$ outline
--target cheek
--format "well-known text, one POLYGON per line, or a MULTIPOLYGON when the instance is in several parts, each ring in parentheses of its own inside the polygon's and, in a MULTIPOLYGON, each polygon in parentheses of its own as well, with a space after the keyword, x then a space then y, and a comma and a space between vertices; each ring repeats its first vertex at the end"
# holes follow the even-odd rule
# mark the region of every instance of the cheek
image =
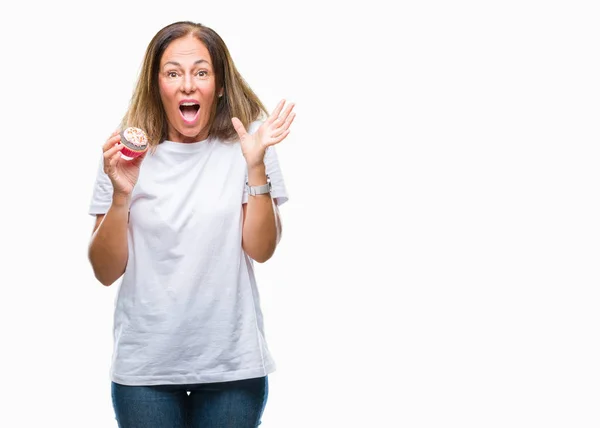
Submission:
POLYGON ((198 83, 198 88, 200 91, 205 102, 209 102, 213 100, 216 95, 216 89, 214 83, 215 82, 203 82, 199 84, 198 83))
POLYGON ((173 100, 175 91, 174 89, 174 85, 170 85, 162 80, 159 80, 159 92, 161 99, 165 105, 166 104, 167 104, 173 100))

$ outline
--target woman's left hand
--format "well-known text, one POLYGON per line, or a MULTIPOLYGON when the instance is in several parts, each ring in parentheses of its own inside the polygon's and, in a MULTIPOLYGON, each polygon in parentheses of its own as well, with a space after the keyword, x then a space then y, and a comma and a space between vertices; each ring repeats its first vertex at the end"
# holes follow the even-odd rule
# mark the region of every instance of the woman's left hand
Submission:
POLYGON ((282 113, 282 111, 286 101, 282 99, 275 109, 265 122, 261 124, 257 131, 252 134, 248 134, 242 122, 236 117, 232 118, 233 125, 240 139, 242 151, 247 163, 248 169, 261 166, 263 165, 265 153, 267 148, 280 142, 290 133, 289 128, 295 117, 295 113, 291 113, 295 104, 290 103, 282 113))

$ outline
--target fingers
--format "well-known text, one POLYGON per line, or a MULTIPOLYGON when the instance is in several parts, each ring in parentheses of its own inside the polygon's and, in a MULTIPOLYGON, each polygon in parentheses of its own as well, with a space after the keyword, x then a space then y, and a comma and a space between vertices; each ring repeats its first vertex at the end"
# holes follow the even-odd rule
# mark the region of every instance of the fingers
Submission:
POLYGON ((270 134, 271 139, 276 139, 278 143, 289 134, 289 128, 293 122, 296 116, 295 112, 291 112, 295 105, 292 103, 290 103, 283 113, 272 125, 273 129, 271 135, 270 134))
POLYGON ((118 143, 104 152, 104 172, 108 174, 110 169, 111 171, 116 165, 121 156, 122 144, 118 143))
POLYGON ((290 131, 291 130, 283 130, 277 137, 273 137, 269 139, 269 141, 264 145, 267 146, 271 146, 277 144, 287 137, 289 135, 290 131))
POLYGON ((270 124, 277 120, 285 104, 285 99, 282 99, 278 104, 275 109, 269 117, 266 122, 270 124))
POLYGON ((286 108, 285 110, 279 119, 283 120, 285 122, 288 118, 291 112, 295 105, 294 103, 290 103, 286 108))
MULTIPOLYGON (((280 111, 280 116, 275 119, 271 121, 271 124, 276 127, 278 127, 282 125, 287 123, 288 128, 291 123, 290 115, 295 115, 295 113, 292 113, 293 108, 295 107, 295 103, 290 103, 283 112, 282 114, 280 111)), ((278 107, 278 108, 283 106, 281 103, 278 107)))
POLYGON ((102 147, 103 152, 105 152, 116 144, 120 142, 120 134, 118 130, 114 132, 113 132, 109 138, 107 140, 102 147))
POLYGON ((241 140, 245 139, 247 135, 247 131, 242 123, 237 117, 233 117, 231 120, 234 127, 240 139, 241 140))
POLYGON ((283 123, 282 123, 276 128, 271 136, 276 137, 283 133, 284 131, 288 130, 297 114, 293 113, 289 114, 283 123))
POLYGON ((294 112, 287 118, 284 126, 286 130, 289 129, 289 128, 296 116, 295 112, 294 112))

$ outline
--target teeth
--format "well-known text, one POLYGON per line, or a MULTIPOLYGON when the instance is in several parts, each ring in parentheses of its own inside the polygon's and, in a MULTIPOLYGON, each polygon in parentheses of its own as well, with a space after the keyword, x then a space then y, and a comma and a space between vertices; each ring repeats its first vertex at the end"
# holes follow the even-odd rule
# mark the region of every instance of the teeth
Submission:
POLYGON ((193 106, 197 105, 197 103, 187 102, 186 103, 182 103, 179 105, 184 106, 193 106))

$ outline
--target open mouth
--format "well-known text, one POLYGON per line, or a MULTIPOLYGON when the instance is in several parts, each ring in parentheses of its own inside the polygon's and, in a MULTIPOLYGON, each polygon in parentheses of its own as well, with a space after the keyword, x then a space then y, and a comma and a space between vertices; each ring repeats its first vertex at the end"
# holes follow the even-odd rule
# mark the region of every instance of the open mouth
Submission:
POLYGON ((197 118, 200 107, 199 103, 193 102, 183 102, 179 104, 179 109, 184 121, 189 122, 193 122, 197 118))

